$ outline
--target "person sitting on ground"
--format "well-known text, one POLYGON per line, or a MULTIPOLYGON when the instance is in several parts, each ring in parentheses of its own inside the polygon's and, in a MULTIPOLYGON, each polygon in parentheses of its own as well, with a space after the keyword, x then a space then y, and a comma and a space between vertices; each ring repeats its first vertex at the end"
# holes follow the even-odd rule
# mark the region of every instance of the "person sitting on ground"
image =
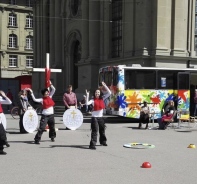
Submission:
POLYGON ((146 124, 145 130, 146 129, 148 128, 149 118, 149 108, 147 104, 148 103, 144 101, 143 104, 143 106, 141 108, 139 122, 139 127, 138 128, 140 129, 142 125, 143 124, 141 123, 146 124))
POLYGON ((165 120, 169 120, 169 121, 173 118, 175 110, 174 103, 171 99, 169 102, 169 104, 165 110, 166 110, 164 115, 163 115, 160 123, 159 124, 159 129, 166 129, 169 124, 169 122, 165 120))

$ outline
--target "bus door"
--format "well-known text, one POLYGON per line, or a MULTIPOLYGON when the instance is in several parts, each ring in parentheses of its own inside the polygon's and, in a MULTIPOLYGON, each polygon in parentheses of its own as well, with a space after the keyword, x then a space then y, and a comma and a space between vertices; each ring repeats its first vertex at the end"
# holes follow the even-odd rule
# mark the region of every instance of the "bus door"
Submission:
POLYGON ((178 72, 177 79, 178 84, 177 87, 177 95, 178 95, 176 99, 175 100, 175 106, 177 102, 177 109, 179 113, 178 114, 178 118, 189 118, 190 112, 190 73, 182 72, 178 72))

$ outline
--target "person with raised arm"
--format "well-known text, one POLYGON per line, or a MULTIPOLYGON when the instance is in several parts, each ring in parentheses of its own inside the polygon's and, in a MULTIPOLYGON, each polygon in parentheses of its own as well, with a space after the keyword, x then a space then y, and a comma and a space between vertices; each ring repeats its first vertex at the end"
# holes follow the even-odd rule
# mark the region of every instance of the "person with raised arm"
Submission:
POLYGON ((55 140, 56 135, 55 126, 54 110, 54 106, 55 104, 53 100, 52 101, 52 96, 53 96, 55 92, 55 88, 50 81, 50 87, 51 91, 50 92, 48 88, 46 88, 40 91, 43 96, 42 98, 38 98, 36 99, 31 89, 29 89, 30 93, 32 97, 33 101, 40 103, 42 103, 42 112, 40 121, 40 125, 38 129, 38 131, 34 139, 35 140, 35 144, 40 144, 41 137, 43 133, 45 130, 46 125, 48 124, 49 128, 49 138, 51 138, 51 141, 54 142, 55 140))
POLYGON ((107 146, 107 142, 106 144, 107 139, 105 133, 105 128, 106 128, 103 116, 103 111, 105 108, 104 100, 110 96, 111 94, 111 92, 104 82, 102 82, 102 85, 106 90, 107 91, 105 95, 102 95, 102 93, 100 89, 97 89, 95 90, 93 99, 89 100, 89 93, 86 89, 86 94, 87 96, 86 101, 86 105, 91 105, 92 103, 93 109, 92 113, 91 126, 91 138, 89 148, 93 150, 96 150, 97 137, 98 129, 99 131, 100 136, 99 140, 100 144, 104 146, 107 146))
MULTIPOLYGON (((7 153, 3 151, 4 149, 4 145, 8 146, 6 147, 10 147, 10 146, 7 141, 7 139, 6 132, 2 123, 1 121, 0 124, 0 154, 2 155, 6 155, 7 153)), ((12 102, 5 94, 4 92, 0 90, 0 114, 4 112, 3 111, 2 104, 10 105, 12 102)))

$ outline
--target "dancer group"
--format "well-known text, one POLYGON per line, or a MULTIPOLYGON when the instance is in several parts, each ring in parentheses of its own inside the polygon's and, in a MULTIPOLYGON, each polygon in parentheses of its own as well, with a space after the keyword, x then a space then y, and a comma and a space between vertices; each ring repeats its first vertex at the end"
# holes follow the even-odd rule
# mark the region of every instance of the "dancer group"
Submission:
MULTIPOLYGON (((49 137, 53 143, 55 141, 56 133, 55 128, 54 107, 55 103, 52 98, 56 90, 50 80, 50 86, 41 90, 42 98, 37 98, 35 97, 32 89, 28 88, 20 92, 19 97, 19 112, 20 118, 19 122, 20 132, 23 133, 27 133, 23 126, 23 116, 26 111, 31 106, 28 101, 27 96, 27 92, 29 93, 33 101, 42 104, 42 112, 38 129, 36 136, 35 134, 34 143, 39 145, 41 140, 42 135, 45 130, 47 124, 49 128, 49 137)), ((110 90, 104 82, 102 82, 102 87, 95 90, 93 98, 89 100, 89 93, 86 89, 86 94, 87 96, 86 101, 86 105, 92 105, 93 107, 91 122, 91 138, 89 148, 96 151, 97 135, 99 131, 100 136, 99 141, 102 146, 107 146, 107 139, 105 133, 106 126, 104 121, 103 114, 103 110, 105 109, 105 105, 104 100, 108 98, 111 94, 110 90), (102 93, 105 91, 105 94, 102 93)), ((77 107, 77 102, 76 95, 72 91, 72 85, 68 85, 68 91, 64 95, 65 109, 69 109, 72 105, 73 106, 77 107), (67 102, 65 101, 67 97, 67 102)), ((4 128, 2 123, 0 121, 0 154, 7 154, 3 151, 5 146, 9 147, 7 140, 5 128, 4 128)), ((10 99, 7 97, 3 91, 0 91, 0 113, 4 113, 1 104, 6 104, 8 105, 12 103, 10 99)))

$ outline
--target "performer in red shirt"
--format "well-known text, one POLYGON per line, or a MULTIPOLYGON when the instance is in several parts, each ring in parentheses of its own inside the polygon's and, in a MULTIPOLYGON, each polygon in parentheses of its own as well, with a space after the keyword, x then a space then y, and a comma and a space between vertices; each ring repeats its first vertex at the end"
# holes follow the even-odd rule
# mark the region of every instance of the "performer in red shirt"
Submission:
POLYGON ((91 125, 91 131, 92 129, 91 135, 91 139, 89 148, 95 150, 96 148, 95 146, 97 142, 97 133, 99 129, 100 138, 99 141, 101 145, 106 146, 107 146, 107 142, 106 144, 107 139, 105 133, 105 123, 103 117, 103 111, 105 108, 104 100, 110 96, 111 94, 111 92, 104 82, 102 82, 103 87, 105 88, 107 92, 103 96, 100 89, 95 90, 94 94, 94 98, 89 101, 89 92, 86 91, 87 96, 86 101, 86 105, 88 105, 92 104, 93 106, 92 116, 91 125))
POLYGON ((54 142, 55 140, 54 138, 56 137, 55 126, 54 110, 54 106, 55 104, 53 100, 52 99, 53 94, 54 96, 55 91, 55 87, 54 87, 51 82, 50 85, 51 90, 50 92, 48 88, 43 89, 41 92, 43 96, 43 98, 36 99, 31 89, 28 90, 30 90, 33 101, 40 103, 42 103, 42 108, 43 108, 40 122, 40 126, 38 129, 38 131, 34 139, 35 140, 35 144, 40 144, 41 137, 43 133, 45 130, 46 125, 48 124, 49 128, 49 138, 51 138, 51 141, 54 142))
MULTIPOLYGON (((7 147, 11 146, 7 143, 7 139, 6 132, 3 126, 2 122, 0 122, 0 154, 3 155, 8 154, 2 150, 5 148, 2 146, 6 145, 7 147)), ((3 113, 3 109, 1 105, 2 104, 6 104, 8 105, 12 103, 10 99, 7 97, 3 91, 0 91, 0 113, 3 113)))

